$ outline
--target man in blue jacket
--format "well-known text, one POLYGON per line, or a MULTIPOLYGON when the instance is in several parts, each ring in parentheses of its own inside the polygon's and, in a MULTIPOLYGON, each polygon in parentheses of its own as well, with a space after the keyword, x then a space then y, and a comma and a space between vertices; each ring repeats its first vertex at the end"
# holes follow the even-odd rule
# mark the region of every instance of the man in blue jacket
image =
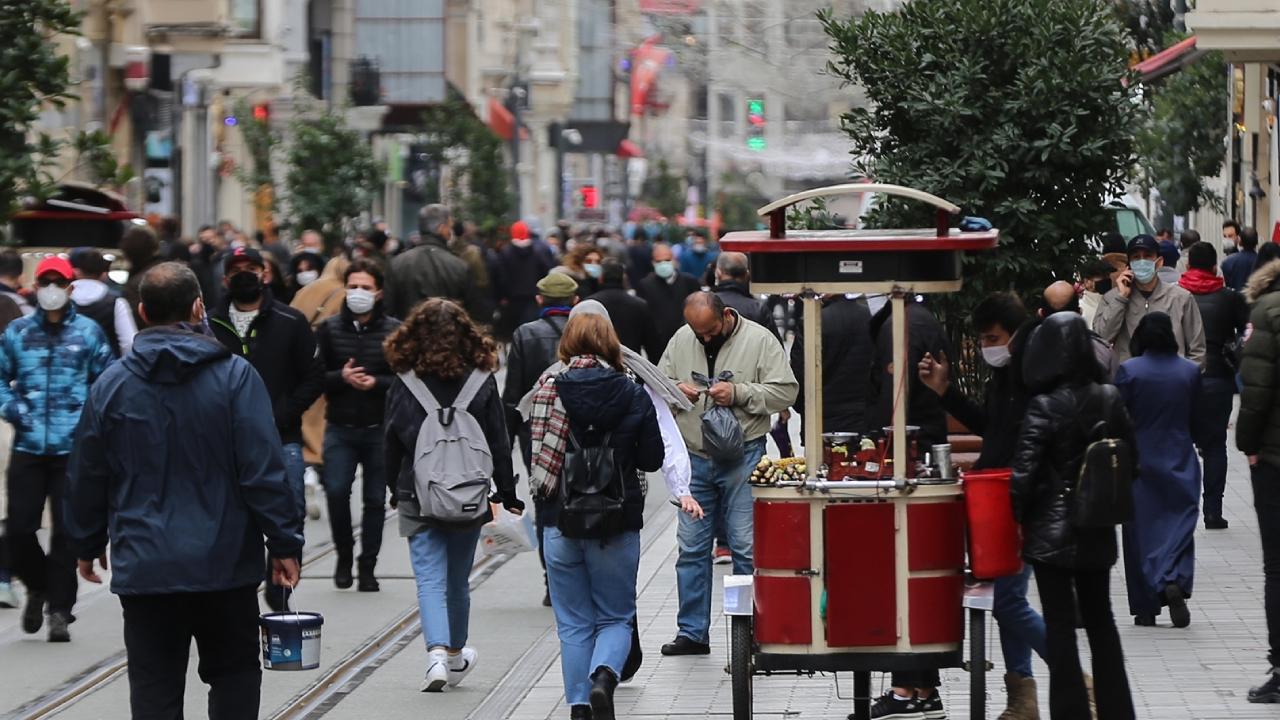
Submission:
POLYGON ((265 384, 247 360, 234 355, 208 333, 198 279, 188 267, 168 262, 148 269, 140 285, 140 313, 149 328, 138 334, 130 353, 106 372, 90 392, 75 436, 65 509, 68 531, 83 579, 102 582, 92 564, 95 557, 106 568, 105 549, 110 542, 114 569, 110 587, 121 599, 133 717, 181 717, 191 638, 198 642, 200 679, 210 685, 208 713, 213 720, 257 718, 260 695, 257 587, 262 578, 264 535, 275 584, 293 587, 298 581, 304 515, 286 478, 282 450, 265 384))
POLYGON ((7 478, 8 504, 6 531, 13 572, 29 590, 21 629, 30 635, 42 629, 47 608, 50 642, 69 642, 69 627, 76 596, 75 559, 69 547, 62 509, 68 455, 72 448, 73 433, 91 384, 113 362, 111 345, 96 322, 75 312, 68 289, 75 274, 67 259, 51 255, 37 266, 36 277, 38 309, 31 315, 11 321, 0 340, 0 416, 14 427, 15 435, 7 478), (37 538, 47 500, 52 500, 52 524, 47 557, 37 538))

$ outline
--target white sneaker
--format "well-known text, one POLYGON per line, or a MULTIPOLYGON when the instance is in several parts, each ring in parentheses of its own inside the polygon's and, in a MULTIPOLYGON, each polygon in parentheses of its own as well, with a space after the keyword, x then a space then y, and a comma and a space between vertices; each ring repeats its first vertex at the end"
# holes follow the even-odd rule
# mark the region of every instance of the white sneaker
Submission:
MULTIPOLYGON (((306 512, 309 519, 313 520, 317 520, 321 518, 321 505, 319 499, 321 493, 321 489, 318 483, 306 483, 304 486, 304 493, 306 500, 306 512)), ((311 468, 307 468, 307 472, 316 474, 315 470, 311 468)))
POLYGON ((0 584, 0 608, 17 608, 20 604, 16 593, 12 588, 11 583, 4 582, 0 584))
POLYGON ((474 668, 478 659, 478 654, 473 648, 465 647, 456 655, 448 656, 448 687, 456 687, 474 668))
POLYGON ((421 692, 442 692, 449 680, 448 659, 446 650, 431 650, 428 655, 428 666, 425 677, 420 689, 421 692))

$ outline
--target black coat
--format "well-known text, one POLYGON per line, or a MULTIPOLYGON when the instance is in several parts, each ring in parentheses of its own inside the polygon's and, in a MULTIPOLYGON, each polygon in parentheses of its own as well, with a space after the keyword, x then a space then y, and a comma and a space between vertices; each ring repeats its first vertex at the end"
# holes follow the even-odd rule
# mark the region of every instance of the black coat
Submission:
POLYGON ((78 558, 99 558, 110 540, 112 555, 111 591, 121 595, 211 592, 255 585, 263 579, 263 542, 275 557, 300 555, 303 544, 302 502, 287 483, 281 444, 269 416, 271 400, 257 372, 210 337, 167 325, 139 332, 129 354, 108 368, 93 385, 82 412, 69 465, 64 518, 70 545, 78 558))
POLYGON ((743 317, 753 321, 770 330, 781 342, 782 338, 772 312, 766 303, 750 293, 748 288, 745 284, 733 281, 726 281, 715 285, 715 294, 719 296, 726 306, 734 309, 743 317))
MULTIPOLYGON (((864 299, 851 300, 842 296, 823 303, 822 318, 823 391, 823 432, 866 432, 874 428, 869 427, 868 406, 872 398, 871 377, 875 354, 870 331, 871 313, 864 299)), ((803 325, 799 323, 791 350, 791 366, 800 386, 804 387, 804 346, 803 325)), ((794 404, 795 409, 805 418, 804 395, 801 391, 794 404)))
POLYGON ((631 294, 621 287, 606 287, 589 298, 599 302, 605 307, 622 344, 636 352, 646 352, 651 361, 657 361, 665 347, 658 343, 656 327, 648 303, 644 300, 631 294))
POLYGON ((1115 528, 1081 529, 1071 524, 1064 492, 1076 482, 1086 449, 1090 441, 1104 437, 1126 440, 1132 451, 1136 477, 1138 448, 1124 402, 1117 387, 1087 379, 1086 375, 1102 376, 1096 369, 1082 370, 1077 361, 1092 354, 1092 340, 1083 319, 1069 323, 1045 321, 1029 341, 1021 363, 1028 386, 1037 394, 1030 400, 1014 454, 1011 498, 1015 517, 1023 528, 1023 557, 1027 560, 1069 569, 1102 570, 1112 567, 1118 558, 1115 528), (1101 433, 1092 432, 1101 423, 1106 424, 1101 433))
POLYGON ((533 388, 544 371, 557 361, 558 344, 568 319, 566 315, 552 315, 524 324, 516 330, 511 343, 507 360, 507 373, 502 398, 506 411, 507 426, 510 433, 519 433, 523 452, 528 452, 530 439, 529 429, 517 409, 521 399, 533 388))
POLYGON ((384 315, 381 302, 377 304, 367 325, 357 327, 354 317, 344 301, 339 314, 324 321, 317 329, 317 343, 320 359, 325 371, 326 418, 329 423, 350 427, 368 427, 382 424, 387 391, 395 377, 385 357, 383 342, 400 325, 400 321, 384 315), (358 390, 342 379, 342 370, 347 361, 351 359, 368 374, 375 378, 375 386, 369 391, 358 390))
POLYGON ((298 311, 274 300, 270 292, 264 289, 261 311, 251 325, 246 337, 239 337, 229 316, 230 300, 226 300, 210 317, 210 325, 217 339, 232 352, 248 359, 264 381, 271 399, 276 425, 283 443, 302 443, 301 417, 322 394, 324 385, 324 371, 317 356, 315 336, 306 318, 298 311))
MULTIPOLYGON (((645 499, 639 477, 635 471, 656 472, 662 467, 665 451, 653 404, 643 387, 612 368, 592 367, 569 370, 556 377, 556 388, 567 415, 573 435, 584 445, 598 445, 607 434, 625 485, 624 511, 626 530, 640 530, 643 525, 645 499)), ((558 501, 543 505, 548 511, 546 523, 554 523, 558 514, 558 501)))
POLYGON ((683 313, 684 304, 689 295, 702 290, 699 281, 689 274, 678 272, 670 283, 652 274, 645 278, 637 288, 637 294, 648 303, 654 319, 656 330, 656 343, 662 348, 657 354, 659 358, 678 329, 685 324, 683 313))
POLYGON ((404 252, 393 259, 387 272, 385 296, 388 313, 395 317, 406 318, 417 305, 428 298, 440 297, 450 299, 462 306, 475 318, 484 302, 473 280, 470 268, 465 261, 455 256, 438 236, 428 235, 420 246, 404 252))
MULTIPOLYGON (((388 391, 384 432, 386 476, 390 492, 397 502, 404 500, 417 500, 413 464, 418 435, 426 416, 425 408, 397 376, 388 391)), ((475 417, 485 434, 493 461, 493 479, 498 499, 509 507, 517 502, 510 443, 496 381, 491 375, 467 407, 467 412, 475 417)), ((467 374, 459 378, 447 380, 432 376, 421 378, 442 407, 448 407, 462 389, 467 379, 467 374)), ((445 523, 418 518, 426 526, 448 529, 464 529, 478 527, 494 519, 490 510, 484 516, 470 523, 445 523)))
MULTIPOLYGON (((940 398, 920 381, 916 369, 926 352, 937 358, 944 352, 948 358, 956 358, 942 326, 927 307, 921 303, 908 301, 906 305, 908 343, 906 375, 908 380, 907 424, 920 427, 919 443, 922 454, 933 444, 945 443, 948 435, 946 415, 940 398)), ((893 361, 891 310, 893 303, 888 303, 872 319, 872 332, 876 339, 876 367, 873 371, 873 378, 878 384, 874 429, 891 425, 895 398, 893 378, 889 370, 893 361)))
POLYGON ((638 288, 643 279, 653 272, 652 249, 648 243, 637 243, 633 242, 627 246, 626 251, 627 275, 632 288, 638 288))
POLYGON ((510 243, 495 255, 493 283, 497 297, 503 302, 533 303, 538 292, 536 286, 557 264, 549 248, 540 241, 535 241, 532 245, 522 248, 510 243))
POLYGON ((1241 294, 1227 287, 1223 287, 1213 292, 1201 294, 1192 293, 1200 312, 1204 329, 1206 349, 1205 377, 1233 379, 1235 374, 1226 363, 1223 354, 1223 348, 1245 332, 1249 321, 1249 308, 1241 294))
POLYGON ((962 393, 954 379, 942 399, 946 411, 969 430, 983 439, 982 449, 973 469, 1006 468, 1012 465, 1020 429, 1029 399, 1017 368, 1021 358, 1016 350, 1007 367, 993 368, 985 388, 983 401, 980 405, 962 393))

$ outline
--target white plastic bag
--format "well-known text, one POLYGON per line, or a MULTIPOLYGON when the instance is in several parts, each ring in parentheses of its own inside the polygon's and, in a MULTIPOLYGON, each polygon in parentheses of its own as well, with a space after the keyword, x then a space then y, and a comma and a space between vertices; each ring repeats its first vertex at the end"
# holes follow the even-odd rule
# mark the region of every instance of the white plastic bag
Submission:
POLYGON ((504 554, 515 554, 535 550, 537 546, 536 533, 531 516, 527 511, 519 517, 500 507, 494 507, 495 520, 483 526, 480 541, 482 551, 485 555, 504 554))

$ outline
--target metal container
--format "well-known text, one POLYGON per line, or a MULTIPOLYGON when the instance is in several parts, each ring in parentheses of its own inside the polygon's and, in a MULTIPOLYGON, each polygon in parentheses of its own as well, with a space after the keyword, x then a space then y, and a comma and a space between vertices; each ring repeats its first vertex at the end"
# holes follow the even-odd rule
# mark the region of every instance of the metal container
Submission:
POLYGON ((951 446, 948 442, 943 444, 936 444, 932 446, 933 463, 938 468, 938 478, 950 480, 955 478, 954 476, 951 453, 951 446))

